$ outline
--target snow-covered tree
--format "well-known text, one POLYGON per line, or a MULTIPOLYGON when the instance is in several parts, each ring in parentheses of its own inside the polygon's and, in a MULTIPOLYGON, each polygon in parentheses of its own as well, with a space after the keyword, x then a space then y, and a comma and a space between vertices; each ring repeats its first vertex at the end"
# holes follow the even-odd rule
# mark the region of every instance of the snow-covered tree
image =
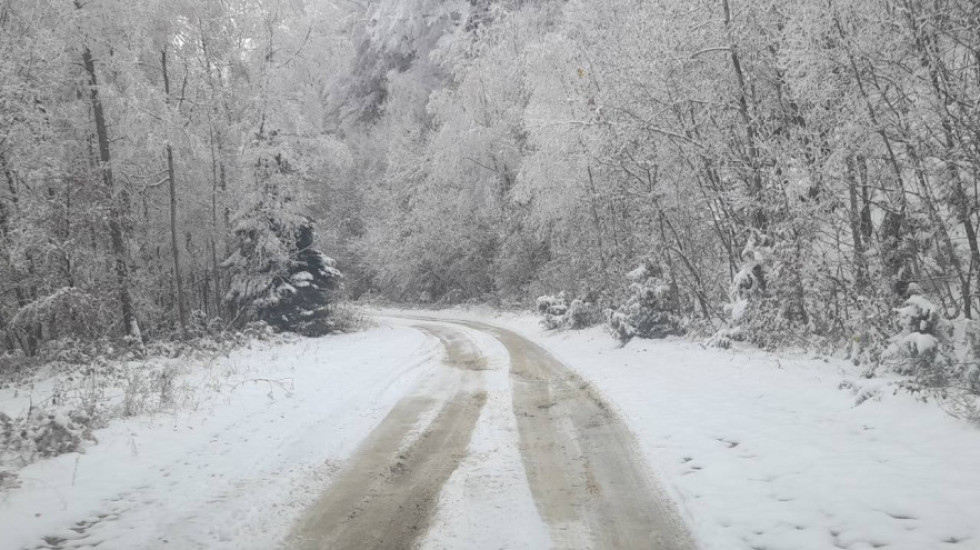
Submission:
POLYGON ((260 211, 254 211, 255 217, 241 220, 237 229, 239 244, 232 254, 222 265, 230 273, 230 288, 225 298, 240 324, 254 320, 263 321, 280 330, 295 332, 309 336, 318 336, 331 332, 330 307, 336 300, 335 294, 340 288, 342 276, 333 260, 314 248, 314 230, 311 219, 295 220, 265 217, 260 211))
POLYGON ((940 309, 924 295, 919 287, 913 284, 910 289, 909 296, 901 306, 895 309, 896 323, 899 333, 892 338, 889 347, 883 352, 882 363, 891 370, 899 374, 911 376, 919 383, 931 388, 948 386, 953 380, 961 377, 960 367, 953 351, 951 338, 952 326, 942 317, 940 309))

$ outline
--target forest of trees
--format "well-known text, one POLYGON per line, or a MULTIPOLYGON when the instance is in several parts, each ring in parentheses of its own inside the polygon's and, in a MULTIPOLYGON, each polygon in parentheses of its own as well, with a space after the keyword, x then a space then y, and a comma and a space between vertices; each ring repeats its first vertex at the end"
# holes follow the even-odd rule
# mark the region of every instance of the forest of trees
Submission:
POLYGON ((928 304, 923 316, 970 321, 980 313, 980 248, 976 232, 980 171, 980 5, 970 0, 821 0, 473 1, 463 4, 426 0, 394 0, 373 6, 353 35, 355 53, 348 73, 335 81, 328 116, 355 160, 347 203, 359 205, 357 223, 340 239, 358 291, 379 291, 396 300, 456 303, 467 300, 526 303, 559 290, 609 309, 629 304, 637 283, 626 276, 647 265, 665 294, 655 301, 674 313, 681 328, 708 334, 737 324, 741 336, 765 346, 793 345, 849 347, 853 358, 874 364, 896 331, 939 332, 934 322, 902 327, 907 307, 928 304))
POLYGON ((237 225, 267 228, 270 215, 294 225, 309 217, 318 221, 322 249, 338 259, 352 298, 379 294, 397 301, 523 303, 558 290, 612 309, 629 300, 631 272, 645 264, 667 294, 656 301, 676 316, 678 327, 708 334, 735 323, 756 343, 850 346, 855 359, 875 356, 895 330, 895 311, 912 296, 936 307, 939 318, 967 320, 980 315, 980 4, 972 0, 365 0, 193 0, 135 3, 118 0, 0 0, 0 330, 6 347, 31 347, 48 338, 118 331, 172 335, 186 317, 229 317, 222 300, 230 281, 221 264, 234 248, 237 225))
POLYGON ((179 338, 221 317, 227 325, 243 317, 234 296, 228 296, 233 284, 265 273, 270 277, 287 276, 302 229, 331 208, 325 201, 332 187, 344 183, 351 161, 344 146, 324 127, 325 91, 342 58, 334 53, 343 40, 337 27, 345 18, 327 2, 254 1, 0 0, 0 350, 18 349, 31 354, 50 339, 127 336, 145 339, 179 338), (232 257, 248 240, 257 258, 232 257))

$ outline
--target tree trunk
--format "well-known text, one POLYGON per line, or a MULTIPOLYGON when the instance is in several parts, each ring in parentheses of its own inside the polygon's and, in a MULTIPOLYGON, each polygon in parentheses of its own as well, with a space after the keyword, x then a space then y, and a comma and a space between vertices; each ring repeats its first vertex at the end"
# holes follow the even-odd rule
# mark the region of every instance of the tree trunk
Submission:
MULTIPOLYGON (((11 230, 10 220, 17 208, 19 200, 13 173, 9 167, 5 156, 0 150, 0 170, 3 174, 9 190, 11 207, 0 201, 0 245, 0 249, 4 254, 4 259, 10 271, 9 279, 15 296, 17 307, 21 308, 30 303, 33 292, 30 288, 30 283, 23 285, 22 277, 18 276, 18 270, 9 245, 12 241, 10 234, 11 230), (25 293, 24 285, 28 287, 25 293)), ((29 325, 25 330, 17 330, 12 327, 7 336, 11 344, 10 349, 14 349, 13 342, 17 342, 28 356, 33 356, 36 351, 36 343, 33 339, 31 328, 29 325)))
MULTIPOLYGON (((187 337, 187 318, 180 260, 180 253, 178 239, 178 211, 177 207, 175 169, 172 146, 168 139, 166 147, 167 169, 169 184, 170 220, 171 246, 174 274, 176 287, 178 318, 183 337, 187 337)), ((167 49, 165 45, 161 53, 161 61, 166 102, 170 104, 170 83, 167 65, 167 49)))
MULTIPOLYGON (((125 243, 121 219, 122 215, 115 196, 111 157, 110 142, 103 105, 101 101, 95 64, 91 51, 88 47, 84 47, 82 57, 85 70, 89 76, 90 92, 90 100, 95 121, 99 154, 99 167, 102 181, 109 198, 109 217, 108 224, 113 255, 116 280, 121 306, 122 318, 126 335, 142 339, 141 332, 136 317, 130 289, 130 276, 125 253, 125 243)), ((76 0, 75 5, 77 9, 81 9, 81 4, 76 0)))
POLYGON ((750 169, 750 190, 752 195, 758 202, 751 218, 754 227, 764 231, 768 223, 764 206, 762 202, 763 194, 763 185, 759 162, 759 151, 757 131, 752 119, 749 109, 747 86, 742 66, 738 47, 732 33, 732 23, 730 6, 728 0, 721 0, 723 9, 725 29, 728 33, 730 58, 738 89, 738 111, 745 127, 747 146, 747 163, 750 169))
POLYGON ((862 292, 868 285, 868 269, 864 241, 861 228, 862 216, 858 199, 858 184, 855 172, 853 158, 847 158, 846 163, 846 169, 850 210, 849 217, 851 233, 854 251, 853 253, 855 265, 855 285, 858 292, 862 292))
POLYGON ((589 201, 592 220, 596 235, 598 255, 602 274, 602 282, 604 290, 608 286, 607 275, 607 265, 602 238, 601 224, 596 203, 597 199, 597 195, 591 165, 587 169, 589 188, 589 201))

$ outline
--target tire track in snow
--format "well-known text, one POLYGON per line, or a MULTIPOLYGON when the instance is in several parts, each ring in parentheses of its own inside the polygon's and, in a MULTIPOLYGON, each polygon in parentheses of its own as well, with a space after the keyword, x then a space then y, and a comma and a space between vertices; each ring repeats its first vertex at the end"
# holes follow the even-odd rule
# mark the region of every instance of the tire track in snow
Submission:
POLYGON ((470 439, 487 397, 486 392, 465 390, 461 384, 478 377, 487 362, 473 342, 457 331, 435 326, 416 327, 437 338, 446 348, 448 365, 463 371, 454 395, 442 405, 435 417, 416 439, 405 445, 426 412, 439 405, 436 399, 421 394, 404 397, 362 444, 348 462, 352 466, 339 477, 299 523, 288 543, 289 547, 303 550, 326 549, 367 549, 390 550, 411 548, 426 531, 435 511, 441 488, 465 456, 470 439))
POLYGON ((513 332, 476 322, 438 320, 471 328, 494 335, 509 350, 514 412, 517 418, 521 454, 530 487, 540 514, 548 525, 554 549, 621 549, 688 550, 695 548, 692 539, 670 500, 645 470, 635 438, 620 418, 598 397, 589 384, 539 346, 513 332))

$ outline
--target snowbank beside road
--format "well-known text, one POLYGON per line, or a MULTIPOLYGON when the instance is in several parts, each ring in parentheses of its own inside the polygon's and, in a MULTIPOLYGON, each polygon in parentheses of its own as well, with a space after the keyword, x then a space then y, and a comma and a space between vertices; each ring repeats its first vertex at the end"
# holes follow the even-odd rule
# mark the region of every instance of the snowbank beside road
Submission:
POLYGON ((864 549, 879 548, 906 550, 980 548, 980 430, 944 415, 934 404, 919 403, 906 394, 893 395, 887 387, 875 398, 875 382, 860 379, 847 363, 780 356, 752 350, 716 351, 685 341, 634 341, 622 348, 600 329, 546 333, 532 316, 477 310, 430 313, 435 316, 478 320, 515 330, 543 345, 560 360, 586 378, 621 415, 640 440, 645 457, 674 495, 705 550, 763 549, 768 550, 864 549))

